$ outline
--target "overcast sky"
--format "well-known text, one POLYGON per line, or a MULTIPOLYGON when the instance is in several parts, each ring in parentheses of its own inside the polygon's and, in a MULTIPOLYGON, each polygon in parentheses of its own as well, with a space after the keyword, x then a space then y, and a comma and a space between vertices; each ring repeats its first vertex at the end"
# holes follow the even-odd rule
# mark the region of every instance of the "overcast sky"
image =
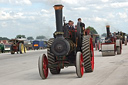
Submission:
POLYGON ((27 36, 33 36, 35 37, 39 35, 44 35, 48 37, 52 37, 53 33, 55 30, 55 17, 54 12, 53 5, 58 4, 62 4, 64 5, 63 14, 66 18, 66 21, 71 20, 72 20, 76 23, 75 24, 77 23, 77 18, 81 17, 83 22, 86 24, 86 27, 91 26, 95 28, 98 32, 100 34, 106 32, 105 27, 105 25, 109 24, 111 26, 111 30, 112 32, 117 31, 122 31, 128 33, 128 0, 0 0, 0 37, 6 37, 13 38, 17 35, 19 34, 23 34, 27 36))

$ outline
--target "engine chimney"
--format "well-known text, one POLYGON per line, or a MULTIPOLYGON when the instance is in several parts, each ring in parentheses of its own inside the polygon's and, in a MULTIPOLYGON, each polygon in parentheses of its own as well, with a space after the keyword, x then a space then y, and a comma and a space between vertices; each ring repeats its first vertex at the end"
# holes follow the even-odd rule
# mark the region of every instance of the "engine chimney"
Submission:
POLYGON ((62 27, 62 13, 63 5, 54 5, 55 12, 56 20, 56 32, 63 32, 62 27))
POLYGON ((110 26, 108 25, 106 25, 107 34, 107 38, 111 37, 110 36, 110 26))

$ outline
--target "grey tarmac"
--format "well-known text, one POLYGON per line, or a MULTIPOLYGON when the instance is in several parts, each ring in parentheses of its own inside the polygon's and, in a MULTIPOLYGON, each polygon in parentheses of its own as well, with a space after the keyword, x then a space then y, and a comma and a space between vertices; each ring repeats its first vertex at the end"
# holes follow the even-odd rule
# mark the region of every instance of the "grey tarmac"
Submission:
POLYGON ((95 65, 94 72, 90 73, 84 73, 83 77, 81 78, 77 78, 76 72, 76 68, 73 66, 74 67, 69 67, 61 70, 61 73, 57 75, 52 75, 49 71, 49 75, 47 79, 46 80, 42 80, 39 75, 38 68, 38 58, 41 54, 45 53, 46 55, 47 50, 29 51, 25 54, 16 54, 12 55, 9 53, 0 54, 0 85, 128 85, 128 46, 124 46, 123 44, 123 51, 121 55, 112 56, 108 56, 102 57, 102 56, 101 52, 97 51, 95 51, 95 65))

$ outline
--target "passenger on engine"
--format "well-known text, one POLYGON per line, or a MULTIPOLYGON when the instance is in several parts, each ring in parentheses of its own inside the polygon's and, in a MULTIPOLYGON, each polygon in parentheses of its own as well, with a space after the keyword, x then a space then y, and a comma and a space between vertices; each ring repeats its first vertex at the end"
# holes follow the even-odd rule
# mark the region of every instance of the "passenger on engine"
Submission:
POLYGON ((70 36, 70 35, 69 31, 74 30, 74 25, 73 27, 74 22, 70 20, 69 21, 63 28, 64 36, 64 37, 69 38, 70 36))
POLYGON ((84 33, 85 29, 85 25, 82 21, 81 18, 78 18, 78 23, 80 23, 81 31, 81 33, 84 33))
POLYGON ((68 29, 70 30, 74 30, 74 25, 73 27, 74 23, 74 22, 70 20, 69 21, 67 25, 68 29))
POLYGON ((74 29, 75 29, 73 20, 71 25, 74 31, 74 29))
POLYGON ((77 30, 77 25, 75 25, 75 30, 77 30))

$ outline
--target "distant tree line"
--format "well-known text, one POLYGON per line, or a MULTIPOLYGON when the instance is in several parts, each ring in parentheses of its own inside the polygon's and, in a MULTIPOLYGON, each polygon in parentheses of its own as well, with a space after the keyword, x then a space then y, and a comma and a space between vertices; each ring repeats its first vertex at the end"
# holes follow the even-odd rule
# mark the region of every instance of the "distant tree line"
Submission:
MULTIPOLYGON (((28 40, 33 40, 35 39, 31 36, 27 37, 24 35, 17 35, 16 38, 26 38, 28 40)), ((38 36, 37 35, 36 39, 47 39, 46 36, 42 35, 38 36)))
POLYGON ((21 39, 22 38, 26 38, 25 35, 18 35, 15 37, 21 39))
POLYGON ((5 37, 0 37, 0 40, 11 40, 9 38, 5 37))

